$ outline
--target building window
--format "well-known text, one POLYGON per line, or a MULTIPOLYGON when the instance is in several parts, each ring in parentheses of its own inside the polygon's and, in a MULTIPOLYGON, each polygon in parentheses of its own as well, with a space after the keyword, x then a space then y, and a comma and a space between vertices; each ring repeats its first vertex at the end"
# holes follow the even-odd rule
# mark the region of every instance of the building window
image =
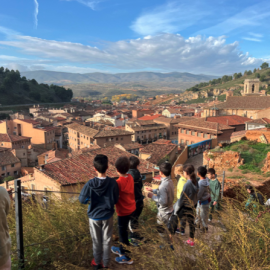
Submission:
POLYGON ((7 172, 7 176, 10 176, 10 172, 7 172))
POLYGON ((31 189, 32 191, 35 190, 35 185, 33 184, 31 184, 31 189))
POLYGON ((2 166, 2 171, 5 171, 6 169, 6 167, 4 166, 2 166))
POLYGON ((118 141, 118 137, 117 136, 116 141, 118 141))
POLYGON ((1 147, 2 146, 5 144, 1 143, 1 147))
POLYGON ((5 173, 4 173, 0 175, 3 177, 5 177, 5 173))
POLYGON ((193 136, 195 136, 195 131, 192 131, 191 134, 193 136))
POLYGON ((206 138, 208 137, 208 134, 204 134, 203 137, 206 138))
POLYGON ((11 167, 14 167, 14 164, 11 164, 11 167))
POLYGON ((123 138, 120 139, 123 140, 123 138))
POLYGON ((184 144, 184 139, 181 139, 181 144, 184 144))
POLYGON ((189 141, 187 139, 186 144, 187 145, 189 145, 189 141))
POLYGON ((192 142, 191 140, 191 144, 194 144, 193 140, 192 142))
POLYGON ((201 133, 199 131, 197 134, 198 137, 201 137, 201 133))
POLYGON ((211 139, 215 138, 215 135, 211 135, 211 139))
POLYGON ((21 147, 22 148, 24 148, 23 144, 21 147))
POLYGON ((187 129, 186 134, 189 135, 190 133, 189 129, 188 131, 187 129))
POLYGON ((18 171, 14 171, 14 176, 18 175, 18 171))
POLYGON ((17 127, 14 127, 14 129, 17 129, 17 127))

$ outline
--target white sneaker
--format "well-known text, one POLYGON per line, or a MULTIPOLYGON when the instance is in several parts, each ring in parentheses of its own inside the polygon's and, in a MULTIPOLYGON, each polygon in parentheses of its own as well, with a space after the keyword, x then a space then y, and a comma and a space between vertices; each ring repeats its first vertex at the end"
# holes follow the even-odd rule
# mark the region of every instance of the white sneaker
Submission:
POLYGON ((207 220, 210 222, 213 220, 209 219, 207 220))

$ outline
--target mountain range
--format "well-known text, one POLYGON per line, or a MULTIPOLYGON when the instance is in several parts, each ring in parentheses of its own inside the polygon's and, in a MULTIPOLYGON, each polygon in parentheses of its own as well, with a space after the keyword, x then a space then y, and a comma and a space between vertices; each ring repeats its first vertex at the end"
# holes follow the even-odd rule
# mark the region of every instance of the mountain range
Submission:
POLYGON ((28 79, 34 79, 40 83, 66 85, 71 84, 100 83, 104 84, 111 83, 135 82, 158 83, 192 83, 197 82, 208 81, 218 77, 215 76, 201 74, 197 75, 189 73, 172 72, 170 73, 147 72, 143 72, 121 73, 116 74, 98 73, 100 72, 92 73, 87 73, 83 74, 51 71, 37 70, 39 71, 33 71, 21 72, 21 75, 26 77, 28 79))

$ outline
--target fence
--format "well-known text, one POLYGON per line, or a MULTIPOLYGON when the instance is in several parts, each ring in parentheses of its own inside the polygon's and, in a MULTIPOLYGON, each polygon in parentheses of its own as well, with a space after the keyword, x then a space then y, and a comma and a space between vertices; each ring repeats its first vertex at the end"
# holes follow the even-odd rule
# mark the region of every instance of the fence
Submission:
MULTIPOLYGON (((18 264, 18 269, 25 269, 27 260, 27 257, 25 260, 25 251, 32 247, 37 246, 41 253, 45 249, 46 245, 51 244, 49 245, 56 243, 60 241, 71 242, 77 242, 82 240, 84 236, 89 236, 88 230, 84 233, 65 237, 61 237, 62 235, 56 239, 43 241, 39 241, 36 243, 31 243, 27 245, 24 244, 24 230, 23 221, 23 206, 27 204, 21 203, 24 201, 24 197, 26 198, 31 196, 31 200, 27 200, 27 202, 32 203, 36 203, 41 202, 42 210, 49 212, 48 206, 50 198, 53 193, 70 194, 74 195, 75 194, 79 195, 79 193, 75 192, 48 191, 38 190, 30 190, 26 189, 22 190, 21 184, 21 180, 14 180, 15 198, 15 217, 16 227, 15 225, 16 233, 16 250, 18 261, 17 266, 18 264), (24 193, 25 192, 30 192, 30 194, 24 193)), ((85 208, 84 213, 85 215, 85 208)))

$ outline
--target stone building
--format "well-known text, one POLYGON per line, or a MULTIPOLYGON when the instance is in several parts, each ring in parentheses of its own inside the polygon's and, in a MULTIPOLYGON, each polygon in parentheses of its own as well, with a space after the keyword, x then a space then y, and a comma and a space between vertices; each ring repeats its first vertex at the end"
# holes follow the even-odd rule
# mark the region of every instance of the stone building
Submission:
POLYGON ((259 94, 259 91, 260 83, 259 79, 246 79, 244 82, 244 90, 241 92, 243 96, 249 95, 252 94, 259 94))

